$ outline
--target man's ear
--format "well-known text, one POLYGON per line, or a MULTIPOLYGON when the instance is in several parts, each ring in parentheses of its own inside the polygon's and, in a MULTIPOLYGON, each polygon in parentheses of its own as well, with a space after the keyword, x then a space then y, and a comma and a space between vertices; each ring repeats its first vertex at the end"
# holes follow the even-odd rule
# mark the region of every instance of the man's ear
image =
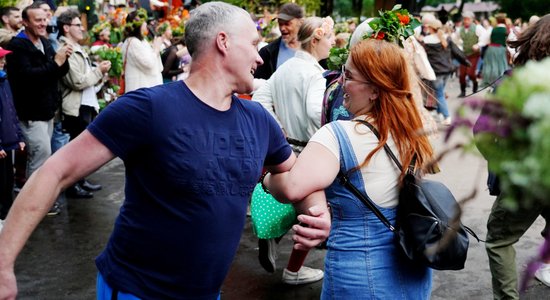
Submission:
POLYGON ((65 35, 69 32, 70 28, 71 25, 65 24, 62 26, 63 27, 58 29, 62 31, 64 36, 67 36, 65 35))
POLYGON ((219 51, 224 52, 224 54, 227 50, 229 46, 229 38, 228 34, 222 31, 218 33, 216 37, 216 45, 219 51))
POLYGON ((3 24, 7 24, 9 20, 8 17, 9 16, 2 16, 2 22, 3 24))

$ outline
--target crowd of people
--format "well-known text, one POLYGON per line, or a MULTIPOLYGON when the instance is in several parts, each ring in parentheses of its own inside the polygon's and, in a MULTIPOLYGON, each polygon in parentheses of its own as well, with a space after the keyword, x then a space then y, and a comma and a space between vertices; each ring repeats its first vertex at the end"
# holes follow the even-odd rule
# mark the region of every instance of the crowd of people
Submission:
MULTIPOLYGON (((293 204, 299 215, 293 229, 293 248, 281 281, 294 286, 323 280, 321 299, 430 299, 432 270, 412 263, 400 254, 390 231, 336 178, 339 172, 347 173, 354 185, 371 197, 387 219, 395 223, 399 185, 409 166, 418 169, 435 158, 430 137, 453 122, 447 103, 446 82, 458 74, 461 97, 467 97, 467 86, 475 93, 488 86, 494 87, 510 68, 550 56, 549 16, 531 18, 527 27, 514 26, 504 13, 495 15, 493 24, 486 25, 471 12, 465 11, 458 22, 443 22, 432 15, 423 16, 413 35, 399 36, 399 42, 390 42, 370 25, 373 17, 359 24, 344 22, 345 34, 338 34, 332 17, 306 17, 304 9, 293 2, 282 5, 272 20, 279 26, 270 27, 245 10, 222 2, 208 2, 176 17, 163 13, 161 22, 141 7, 125 11, 111 6, 109 19, 90 27, 91 41, 80 13, 72 8, 53 8, 47 2, 35 1, 24 8, 4 7, 0 11, 0 154, 0 299, 15 299, 17 292, 14 264, 27 239, 44 216, 61 213, 60 193, 70 198, 90 198, 103 187, 84 178, 117 156, 123 160, 126 168, 125 198, 106 249, 97 257, 97 299, 159 299, 169 298, 220 299, 220 289, 237 250, 252 190, 258 182, 281 202, 293 204), (324 271, 303 266, 309 250, 322 244, 326 251, 324 271), (346 58, 337 65, 328 61, 334 47, 349 49, 346 58), (382 149, 388 144, 405 169, 398 169, 382 149), (358 121, 371 122, 376 133, 358 121), (107 98, 110 103, 103 109, 101 103, 107 98), (184 25, 185 35, 175 33, 184 25)), ((497 198, 488 222, 487 245, 495 299, 519 299, 513 245, 539 215, 549 218, 549 207, 508 212, 497 198)), ((268 272, 275 272, 278 239, 259 240, 259 264, 268 272)), ((537 278, 550 287, 550 261, 536 272, 537 278)), ((404 18, 401 25, 411 22, 404 18)))

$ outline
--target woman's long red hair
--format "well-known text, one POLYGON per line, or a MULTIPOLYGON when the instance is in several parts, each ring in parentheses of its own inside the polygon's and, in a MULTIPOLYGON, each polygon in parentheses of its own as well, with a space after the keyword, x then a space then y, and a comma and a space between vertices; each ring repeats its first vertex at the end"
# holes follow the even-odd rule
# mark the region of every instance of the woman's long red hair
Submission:
POLYGON ((365 160, 359 167, 365 166, 376 152, 382 149, 390 133, 393 138, 399 151, 399 157, 403 167, 402 175, 405 173, 415 154, 417 155, 416 167, 421 166, 433 158, 433 150, 427 137, 423 133, 423 125, 411 92, 410 73, 409 64, 406 60, 402 49, 395 44, 375 39, 367 39, 352 47, 350 55, 353 63, 364 78, 378 88, 379 98, 375 100, 373 108, 368 114, 368 120, 372 121, 380 134, 380 140, 378 146, 368 154, 365 160))

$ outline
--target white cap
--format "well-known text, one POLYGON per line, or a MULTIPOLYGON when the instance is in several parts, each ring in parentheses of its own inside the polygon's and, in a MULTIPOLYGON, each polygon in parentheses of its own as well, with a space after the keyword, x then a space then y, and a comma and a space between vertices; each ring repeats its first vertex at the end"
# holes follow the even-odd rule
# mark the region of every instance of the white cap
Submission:
POLYGON ((369 35, 373 33, 373 29, 370 27, 368 23, 370 22, 375 18, 368 18, 368 19, 364 21, 359 25, 356 28, 351 37, 350 42, 350 48, 362 40, 363 40, 363 36, 367 34, 369 35))
POLYGON ((475 19, 475 14, 473 12, 469 11, 464 11, 463 10, 462 17, 465 18, 475 19))

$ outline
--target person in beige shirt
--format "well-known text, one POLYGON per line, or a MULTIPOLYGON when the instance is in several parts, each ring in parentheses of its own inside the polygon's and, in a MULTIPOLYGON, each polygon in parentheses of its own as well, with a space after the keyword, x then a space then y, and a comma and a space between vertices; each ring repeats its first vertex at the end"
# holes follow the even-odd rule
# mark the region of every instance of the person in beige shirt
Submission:
MULTIPOLYGON (((96 88, 101 86, 102 80, 111 68, 111 62, 107 60, 100 62, 97 67, 92 66, 89 56, 79 44, 80 41, 84 40, 84 28, 78 11, 74 10, 67 10, 60 15, 57 19, 57 26, 59 29, 59 42, 61 46, 67 44, 72 46, 74 50, 72 55, 68 58, 69 62, 69 71, 61 80, 60 86, 62 93, 62 127, 70 136, 71 141, 81 134, 96 116, 99 112, 99 105, 96 93, 96 88)), ((93 184, 85 179, 82 179, 66 190, 66 196, 70 198, 89 198, 93 197, 92 191, 99 191, 102 187, 98 184, 93 184)))

